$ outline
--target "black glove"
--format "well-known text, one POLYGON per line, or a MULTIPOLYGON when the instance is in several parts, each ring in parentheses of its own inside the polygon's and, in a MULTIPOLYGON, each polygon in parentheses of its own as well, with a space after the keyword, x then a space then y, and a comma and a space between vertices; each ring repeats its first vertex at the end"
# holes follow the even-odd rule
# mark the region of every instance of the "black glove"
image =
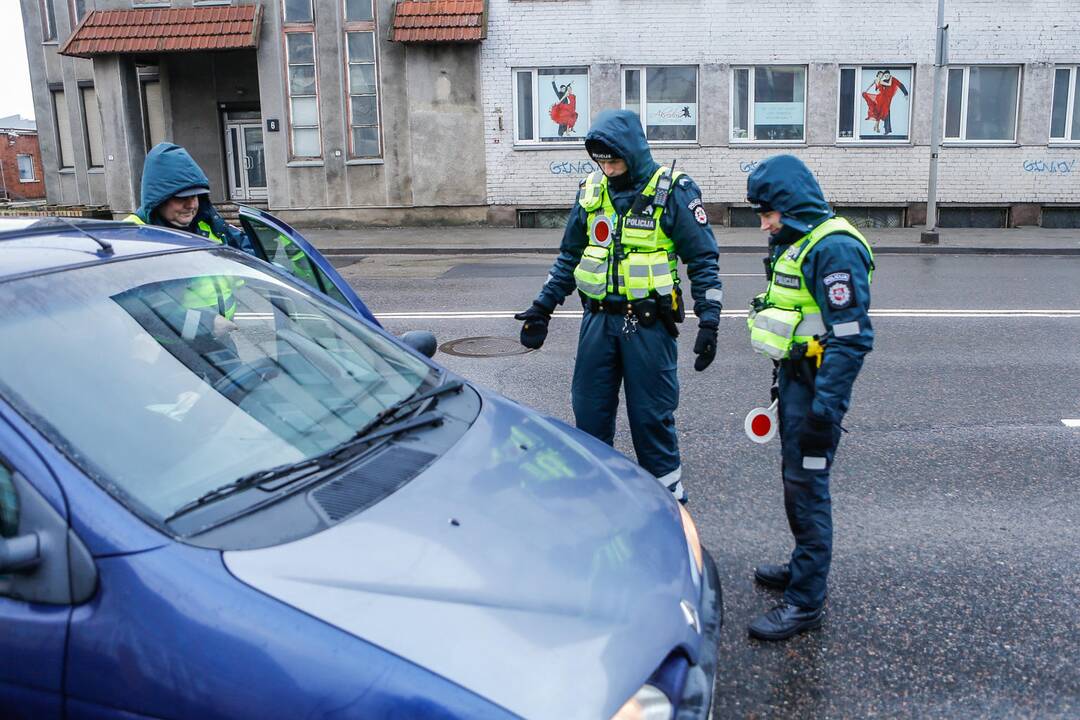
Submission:
POLYGON ((538 349, 544 344, 548 331, 548 323, 550 319, 550 311, 534 301, 528 310, 514 315, 515 320, 524 320, 520 335, 520 342, 525 348, 538 349))
POLYGON ((693 351, 697 357, 694 364, 695 371, 702 371, 708 367, 713 361, 716 355, 717 343, 717 328, 710 326, 699 326, 698 334, 694 346, 693 351))
POLYGON ((799 445, 803 456, 823 457, 834 448, 834 423, 830 420, 810 412, 803 421, 799 438, 799 445))

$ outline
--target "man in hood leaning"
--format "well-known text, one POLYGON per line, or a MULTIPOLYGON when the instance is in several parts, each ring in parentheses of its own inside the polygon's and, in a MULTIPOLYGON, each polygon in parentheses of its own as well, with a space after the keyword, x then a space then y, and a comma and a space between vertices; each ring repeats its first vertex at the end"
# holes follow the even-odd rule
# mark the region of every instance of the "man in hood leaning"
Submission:
POLYGON ((754 299, 748 321, 753 348, 774 361, 774 393, 778 396, 785 510, 796 545, 787 563, 760 566, 755 569, 756 582, 784 592, 782 603, 749 625, 751 637, 778 641, 821 625, 833 542, 829 474, 841 432, 841 422, 848 408, 853 384, 866 354, 872 350, 874 333, 868 314, 874 255, 864 237, 846 219, 835 217, 811 171, 798 159, 786 154, 765 159, 748 177, 747 199, 761 218, 761 230, 769 232, 768 290, 754 299))
POLYGON ((545 340, 552 311, 576 290, 584 307, 572 387, 572 403, 577 427, 611 445, 614 437, 620 385, 624 386, 632 439, 639 464, 658 478, 680 502, 686 502, 674 417, 679 395, 677 372, 677 326, 685 314, 677 267, 678 258, 686 264, 699 329, 694 345, 695 369, 702 372, 715 357, 722 292, 718 271, 718 249, 703 206, 699 188, 690 177, 654 162, 638 115, 625 109, 601 112, 587 134, 584 147, 601 170, 590 174, 581 184, 563 235, 560 252, 540 293, 529 309, 515 317, 523 322, 520 341, 528 348, 539 348, 545 340))

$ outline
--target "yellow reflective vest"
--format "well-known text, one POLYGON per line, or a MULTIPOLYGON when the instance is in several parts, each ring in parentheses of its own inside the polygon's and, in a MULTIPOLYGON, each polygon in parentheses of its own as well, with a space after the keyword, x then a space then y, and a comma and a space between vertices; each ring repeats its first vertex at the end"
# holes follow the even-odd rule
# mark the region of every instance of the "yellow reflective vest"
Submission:
MULTIPOLYGON (((674 243, 663 230, 660 221, 665 207, 649 205, 645 213, 633 214, 632 209, 620 215, 612 203, 608 191, 608 178, 599 170, 586 177, 579 194, 578 203, 588 214, 587 221, 589 241, 574 272, 577 288, 585 296, 602 301, 608 294, 619 294, 630 300, 644 299, 654 292, 661 296, 672 294, 678 284, 677 263, 674 243), (616 258, 613 245, 616 232, 624 255, 622 259, 616 258)), ((659 167, 641 194, 651 198, 655 195, 658 180, 670 169, 659 167)), ((672 183, 685 173, 676 172, 672 177, 672 183)))
POLYGON ((867 240, 847 219, 834 217, 820 224, 778 256, 773 263, 767 292, 756 297, 747 321, 753 349, 775 360, 788 359, 793 346, 810 341, 826 333, 826 328, 818 305, 802 271, 802 265, 811 249, 826 236, 835 233, 848 234, 863 243, 873 262, 873 253, 867 240))

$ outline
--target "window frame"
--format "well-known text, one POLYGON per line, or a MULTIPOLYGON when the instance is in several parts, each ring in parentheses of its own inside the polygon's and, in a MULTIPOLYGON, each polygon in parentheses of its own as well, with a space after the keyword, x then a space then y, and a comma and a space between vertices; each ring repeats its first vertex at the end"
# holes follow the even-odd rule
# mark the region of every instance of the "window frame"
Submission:
POLYGON ((809 69, 807 65, 795 64, 745 64, 731 66, 729 97, 729 145, 803 146, 807 145, 807 109, 809 69), (802 139, 759 140, 754 137, 754 129, 755 81, 757 68, 797 69, 803 71, 803 96, 802 139), (747 103, 747 138, 739 138, 735 137, 735 114, 737 85, 736 81, 736 72, 749 69, 747 103))
POLYGON ((835 136, 837 145, 864 145, 868 146, 889 145, 913 145, 913 134, 912 130, 915 113, 914 101, 915 97, 916 69, 915 64, 893 63, 886 63, 864 64, 842 64, 838 67, 837 80, 837 109, 835 136), (909 95, 908 100, 909 110, 907 139, 894 139, 890 138, 874 139, 865 139, 858 137, 859 113, 859 100, 861 96, 858 81, 864 68, 896 70, 911 70, 911 80, 908 87, 909 95), (852 138, 844 138, 840 136, 841 88, 842 79, 844 70, 854 70, 856 74, 855 96, 853 100, 853 114, 854 122, 852 138))
POLYGON ((69 9, 72 28, 76 27, 88 13, 87 4, 88 0, 69 0, 69 9), (83 4, 82 13, 81 16, 78 11, 78 5, 83 4))
POLYGON ((31 183, 38 182, 35 169, 34 157, 32 153, 16 153, 16 166, 19 176, 19 183, 31 183), (29 159, 30 165, 30 178, 24 178, 22 174, 22 169, 19 163, 19 159, 24 157, 29 159))
MULTIPOLYGON (((341 0, 343 53, 342 58, 344 66, 343 120, 347 143, 347 161, 368 162, 377 162, 383 159, 385 150, 382 117, 382 96, 381 92, 379 36, 377 28, 377 8, 373 0, 370 0, 372 20, 347 20, 348 0, 341 0), (376 155, 359 155, 355 150, 353 127, 372 127, 372 125, 352 125, 352 102, 353 98, 351 76, 353 64, 368 64, 366 61, 362 63, 353 63, 349 54, 349 34, 370 32, 372 36, 373 50, 373 58, 370 63, 373 67, 375 107, 375 127, 378 134, 378 145, 376 155)), ((356 97, 367 97, 367 95, 356 95, 356 97)))
POLYGON ((1076 112, 1080 111, 1076 101, 1077 84, 1080 80, 1080 64, 1060 64, 1054 66, 1054 82, 1051 88, 1051 107, 1050 126, 1048 138, 1048 143, 1057 146, 1075 146, 1080 145, 1080 133, 1070 139, 1069 135, 1072 131, 1076 112), (1067 85, 1066 109, 1065 122, 1065 135, 1059 137, 1053 136, 1053 100, 1057 79, 1057 72, 1061 70, 1069 70, 1069 78, 1067 85))
POLYGON ((102 121, 100 106, 100 101, 97 96, 95 85, 79 85, 79 96, 86 153, 86 160, 88 169, 103 169, 105 161, 104 140, 103 134, 104 130, 104 125, 102 121), (94 93, 94 102, 97 107, 97 113, 99 136, 98 136, 100 155, 96 159, 100 162, 94 163, 94 143, 91 132, 86 96, 87 89, 94 93))
POLYGON ((637 112, 641 120, 642 129, 650 145, 700 145, 700 139, 701 70, 699 65, 693 64, 654 64, 626 65, 621 67, 621 108, 633 110, 627 106, 626 91, 626 73, 632 71, 639 71, 639 99, 637 112), (697 114, 694 119, 694 139, 688 140, 654 140, 648 139, 647 111, 647 70, 651 68, 693 68, 695 73, 695 98, 694 102, 697 109, 697 114), (646 112, 641 111, 646 108, 646 112))
POLYGON ((39 0, 39 6, 41 22, 42 38, 42 44, 54 44, 58 42, 54 0, 39 0))
MULTIPOLYGON (((578 148, 584 145, 585 133, 576 139, 545 142, 539 138, 539 125, 540 115, 538 99, 539 95, 539 70, 543 70, 555 68, 579 68, 584 69, 589 89, 589 105, 591 106, 592 98, 591 79, 591 65, 546 65, 544 66, 526 66, 510 68, 513 114, 512 114, 514 146, 532 149, 539 148, 578 148), (534 139, 522 139, 518 137, 518 119, 519 101, 517 77, 520 72, 530 72, 532 82, 532 126, 534 135, 534 139)), ((591 107, 585 107, 590 128, 591 126, 591 107)))
MULTIPOLYGON (((322 120, 320 102, 320 86, 318 74, 318 52, 317 43, 318 39, 315 27, 315 6, 312 1, 312 23, 284 23, 286 0, 282 0, 281 5, 283 22, 281 34, 282 54, 284 65, 284 96, 286 105, 288 154, 289 160, 301 162, 322 161, 325 151, 322 134, 322 120), (314 97, 318 124, 313 126, 307 125, 295 126, 293 119, 293 100, 296 96, 292 93, 290 71, 291 63, 288 38, 289 34, 309 34, 312 39, 312 65, 314 77, 314 95, 300 95, 301 98, 314 97), (294 130, 298 128, 308 130, 313 129, 317 131, 319 150, 317 155, 297 155, 294 146, 294 130)), ((298 65, 307 65, 310 63, 298 63, 298 65)))
POLYGON ((72 130, 70 120, 70 111, 66 90, 62 88, 50 88, 54 124, 56 133, 58 169, 62 172, 72 172, 75 168, 75 162, 72 130), (65 165, 64 138, 64 127, 67 127, 67 147, 70 163, 65 165), (64 113, 61 113, 57 103, 57 94, 63 97, 64 113), (61 117, 65 118, 61 124, 61 117))
POLYGON ((1008 63, 999 64, 989 63, 975 63, 971 64, 946 65, 945 81, 943 90, 944 94, 942 125, 942 145, 964 145, 975 146, 982 145, 1009 146, 1018 144, 1020 103, 1023 85, 1023 65, 1008 63), (1017 72, 1017 80, 1013 119, 1013 136, 1009 139, 967 139, 967 112, 969 104, 970 82, 969 84, 970 71, 972 67, 981 68, 1015 68, 1017 72), (947 136, 949 112, 949 73, 954 70, 963 70, 963 77, 961 91, 960 118, 960 137, 947 136))

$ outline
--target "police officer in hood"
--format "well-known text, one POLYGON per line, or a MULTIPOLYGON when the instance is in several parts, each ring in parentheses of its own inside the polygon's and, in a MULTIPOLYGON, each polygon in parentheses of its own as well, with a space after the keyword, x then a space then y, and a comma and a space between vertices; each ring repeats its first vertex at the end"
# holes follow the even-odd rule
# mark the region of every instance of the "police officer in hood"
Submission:
POLYGON ((796 545, 787 563, 759 565, 754 571, 757 583, 783 592, 782 602, 749 625, 750 636, 765 640, 781 640, 821 625, 832 549, 832 526, 829 474, 849 403, 853 384, 866 354, 872 350, 874 333, 868 315, 874 256, 865 238, 846 220, 834 215, 812 173, 797 157, 782 155, 765 159, 748 177, 747 199, 761 218, 761 229, 770 233, 766 292, 754 298, 748 323, 753 348, 774 361, 774 391, 778 396, 785 510, 796 545))
POLYGON ((207 176, 184 148, 174 144, 162 142, 152 148, 145 158, 141 186, 141 204, 138 210, 124 219, 130 223, 159 225, 188 231, 220 244, 227 244, 255 255, 249 239, 244 231, 226 224, 209 200, 210 190, 207 176))
POLYGON ((678 325, 686 314, 677 269, 678 258, 686 264, 699 329, 693 347, 696 371, 703 371, 715 358, 722 293, 718 270, 718 247, 710 228, 698 186, 685 174, 657 164, 651 155, 639 115, 624 109, 600 113, 587 135, 584 147, 601 171, 592 173, 582 182, 564 232, 560 252, 541 291, 529 309, 514 317, 524 321, 520 340, 525 347, 540 348, 546 338, 551 312, 576 290, 584 307, 572 388, 572 403, 577 427, 609 444, 613 444, 620 385, 624 387, 633 443, 639 464, 658 478, 681 503, 686 501, 674 416, 678 404, 677 345, 678 325))

